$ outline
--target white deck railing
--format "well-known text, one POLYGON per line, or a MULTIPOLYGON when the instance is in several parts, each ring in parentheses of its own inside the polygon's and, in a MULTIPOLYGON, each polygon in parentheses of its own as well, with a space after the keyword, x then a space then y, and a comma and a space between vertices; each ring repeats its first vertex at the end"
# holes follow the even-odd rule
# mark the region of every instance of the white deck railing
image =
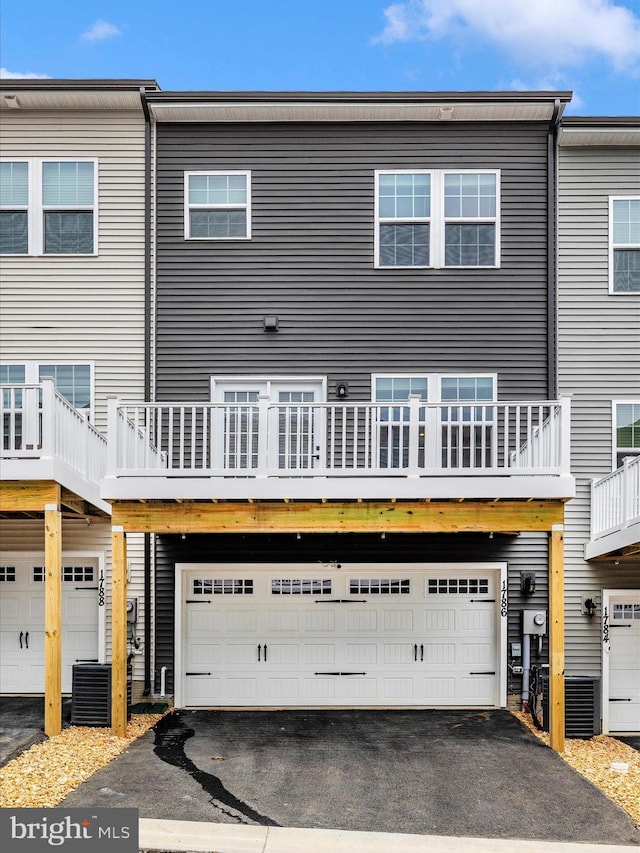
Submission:
POLYGON ((405 404, 359 403, 324 403, 280 404, 261 397, 254 403, 133 403, 110 400, 108 477, 278 477, 491 476, 556 476, 569 474, 569 400, 534 402, 493 402, 428 404, 415 396, 405 404))
POLYGON ((608 475, 591 483, 591 540, 595 540, 636 524, 640 524, 640 456, 632 458, 626 458, 620 468, 608 475))
POLYGON ((37 384, 4 384, 0 386, 3 428, 3 439, 0 457, 4 460, 54 460, 64 463, 87 482, 97 485, 105 473, 107 461, 107 439, 91 425, 83 414, 72 406, 55 388, 53 380, 46 379, 37 384))

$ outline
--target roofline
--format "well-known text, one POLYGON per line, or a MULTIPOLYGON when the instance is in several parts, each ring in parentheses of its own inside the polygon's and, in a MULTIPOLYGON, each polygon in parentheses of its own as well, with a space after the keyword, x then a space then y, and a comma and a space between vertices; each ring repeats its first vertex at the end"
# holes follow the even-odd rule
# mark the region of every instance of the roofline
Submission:
POLYGON ((138 91, 142 89, 149 91, 156 91, 160 88, 154 79, 69 79, 33 78, 8 78, 2 77, 0 81, 0 90, 8 89, 14 91, 138 91))
POLYGON ((640 116, 598 116, 594 117, 582 116, 568 116, 562 118, 561 124, 574 127, 597 127, 636 128, 640 127, 640 116))
POLYGON ((427 104, 440 103, 468 103, 472 102, 485 103, 532 103, 558 100, 562 103, 569 103, 573 94, 569 91, 505 92, 485 91, 293 91, 163 91, 157 90, 149 93, 148 98, 150 102, 175 103, 270 103, 274 102, 283 103, 361 103, 365 104, 394 103, 398 102, 427 104))

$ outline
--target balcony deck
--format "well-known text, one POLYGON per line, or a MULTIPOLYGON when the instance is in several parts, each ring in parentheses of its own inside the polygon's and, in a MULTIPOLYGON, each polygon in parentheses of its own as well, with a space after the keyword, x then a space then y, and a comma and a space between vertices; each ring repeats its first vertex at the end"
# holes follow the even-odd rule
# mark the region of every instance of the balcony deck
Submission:
POLYGON ((585 559, 621 559, 640 556, 640 456, 625 459, 622 466, 607 476, 592 482, 591 497, 591 537, 585 548, 585 559))
POLYGON ((569 400, 547 401, 428 404, 413 396, 406 404, 356 403, 274 403, 265 397, 249 403, 126 403, 110 400, 107 469, 101 492, 103 499, 115 501, 142 500, 524 500, 568 500, 574 495, 574 482, 569 471, 569 400))
POLYGON ((106 472, 107 452, 106 438, 93 427, 82 413, 77 410, 55 390, 53 380, 45 380, 37 384, 16 384, 0 386, 3 423, 3 441, 0 453, 0 482, 52 482, 58 484, 70 496, 70 505, 76 506, 86 504, 100 514, 110 514, 110 506, 100 495, 100 482, 106 472))

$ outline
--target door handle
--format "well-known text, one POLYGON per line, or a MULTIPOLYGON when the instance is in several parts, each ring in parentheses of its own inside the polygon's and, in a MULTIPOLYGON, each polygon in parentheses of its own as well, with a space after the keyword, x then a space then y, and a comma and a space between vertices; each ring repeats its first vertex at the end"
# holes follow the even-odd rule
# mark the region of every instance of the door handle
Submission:
POLYGON ((258 662, 262 661, 261 660, 261 651, 262 647, 259 643, 257 648, 258 650, 258 662))
POLYGON ((424 660, 424 646, 422 643, 420 646, 420 657, 422 663, 424 660))
POLYGON ((414 644, 414 662, 417 662, 417 658, 418 650, 417 644, 414 644))
POLYGON ((267 659, 267 645, 265 642, 264 647, 264 660, 266 663, 267 659))
POLYGON ((29 647, 29 633, 28 630, 25 634, 25 638, 26 646, 27 650, 29 647))
POLYGON ((20 649, 24 648, 23 647, 23 637, 24 635, 22 631, 21 631, 19 635, 19 639, 20 649))

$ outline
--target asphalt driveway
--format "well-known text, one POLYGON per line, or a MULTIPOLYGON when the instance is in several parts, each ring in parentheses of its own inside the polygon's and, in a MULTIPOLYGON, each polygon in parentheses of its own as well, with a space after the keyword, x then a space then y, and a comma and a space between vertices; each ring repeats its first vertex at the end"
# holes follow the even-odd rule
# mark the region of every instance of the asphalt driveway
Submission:
POLYGON ((138 807, 141 817, 279 826, 507 838, 523 838, 618 844, 640 844, 640 833, 626 814, 552 752, 506 711, 330 711, 177 711, 170 714, 107 767, 99 771, 64 801, 64 806, 138 807))

